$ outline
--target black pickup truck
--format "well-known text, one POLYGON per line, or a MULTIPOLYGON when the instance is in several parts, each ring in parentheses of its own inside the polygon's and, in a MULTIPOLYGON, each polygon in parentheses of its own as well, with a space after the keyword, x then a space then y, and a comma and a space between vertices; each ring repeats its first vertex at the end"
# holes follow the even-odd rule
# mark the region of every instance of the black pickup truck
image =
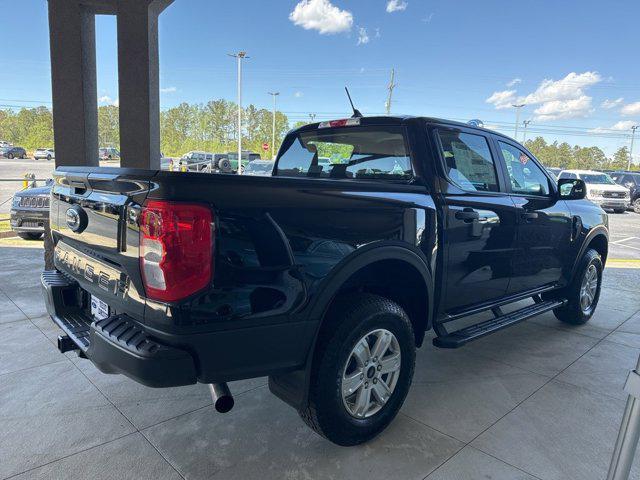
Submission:
POLYGON ((284 140, 271 177, 252 177, 109 168, 57 167, 51 199, 51 221, 56 269, 41 274, 49 315, 67 333, 58 339, 61 351, 77 350, 105 373, 122 373, 152 388, 209 383, 216 409, 226 412, 234 403, 226 382, 268 375, 270 391, 295 408, 310 427, 336 444, 351 445, 367 441, 384 429, 399 411, 412 381, 416 348, 422 346, 426 331, 434 329, 434 347, 455 348, 552 309, 559 321, 575 324, 587 323, 596 308, 608 246, 607 214, 585 199, 585 183, 574 178, 555 182, 529 151, 508 137, 469 125, 431 118, 405 117, 360 117, 312 124, 291 131, 284 140), (470 325, 469 315, 491 311, 494 318, 470 325), (503 306, 524 300, 523 305, 505 312, 503 306), (452 327, 459 319, 467 326, 452 327))

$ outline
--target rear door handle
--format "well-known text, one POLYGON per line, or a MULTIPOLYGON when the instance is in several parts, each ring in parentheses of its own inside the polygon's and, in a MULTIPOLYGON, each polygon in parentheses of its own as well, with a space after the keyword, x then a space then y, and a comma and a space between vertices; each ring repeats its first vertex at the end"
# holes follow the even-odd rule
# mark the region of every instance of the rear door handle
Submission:
POLYGON ((521 218, 526 221, 533 220, 538 218, 538 213, 536 212, 524 212, 526 213, 522 213, 521 218))
POLYGON ((459 220, 463 220, 465 222, 471 222, 479 219, 480 215, 476 210, 467 207, 462 210, 457 211, 455 214, 455 218, 459 220))

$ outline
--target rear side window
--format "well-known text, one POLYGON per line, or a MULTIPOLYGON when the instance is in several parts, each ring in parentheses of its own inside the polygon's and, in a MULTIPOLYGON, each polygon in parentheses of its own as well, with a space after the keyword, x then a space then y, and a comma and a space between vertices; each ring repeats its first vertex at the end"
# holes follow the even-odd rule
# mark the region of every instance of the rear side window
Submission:
POLYGON ((397 126, 363 126, 361 127, 331 128, 300 132, 290 135, 282 145, 276 167, 276 176, 298 176, 344 179, 363 179, 408 180, 414 176, 405 139, 404 128, 397 126))
POLYGON ((450 180, 462 189, 469 191, 477 191, 498 192, 499 188, 494 160, 491 154, 488 142, 485 136, 453 131, 438 131, 443 156, 445 164, 445 169, 450 180))

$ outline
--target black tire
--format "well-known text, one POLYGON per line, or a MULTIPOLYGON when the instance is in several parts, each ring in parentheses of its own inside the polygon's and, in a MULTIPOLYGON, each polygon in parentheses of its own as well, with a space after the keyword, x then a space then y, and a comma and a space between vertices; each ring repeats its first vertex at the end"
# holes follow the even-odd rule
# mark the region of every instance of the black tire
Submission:
POLYGON ((51 161, 52 159, 51 155, 47 155, 46 159, 48 160, 46 161, 51 161))
POLYGON ((7 156, 8 159, 13 159, 14 157, 15 156, 11 153, 8 153, 7 156))
POLYGON ((20 159, 26 159, 26 154, 22 154, 20 157, 20 159))
POLYGON ((637 198, 637 200, 636 198, 632 204, 634 212, 640 214, 640 198, 637 198))
POLYGON ((589 249, 585 253, 580 261, 574 277, 571 283, 563 292, 568 301, 564 306, 554 310, 555 317, 562 322, 574 325, 580 325, 589 321, 596 309, 601 289, 603 266, 601 258, 598 252, 593 249, 589 249), (582 284, 586 273, 592 264, 595 268, 597 273, 597 285, 593 299, 588 309, 583 309, 580 302, 582 284))
POLYGON ((309 389, 309 403, 307 408, 298 412, 307 425, 320 435, 338 445, 347 446, 355 445, 368 441, 384 430, 395 417, 404 402, 412 380, 415 361, 415 339, 411 322, 402 308, 391 300, 373 294, 352 294, 338 299, 328 314, 327 322, 319 336, 314 358, 309 389), (342 377, 354 347, 364 336, 379 329, 383 329, 394 334, 400 351, 400 367, 394 389, 386 402, 379 410, 367 417, 357 418, 348 411, 342 397, 342 377))
POLYGON ((42 233, 28 232, 19 232, 18 235, 21 238, 27 240, 38 240, 42 237, 42 233))

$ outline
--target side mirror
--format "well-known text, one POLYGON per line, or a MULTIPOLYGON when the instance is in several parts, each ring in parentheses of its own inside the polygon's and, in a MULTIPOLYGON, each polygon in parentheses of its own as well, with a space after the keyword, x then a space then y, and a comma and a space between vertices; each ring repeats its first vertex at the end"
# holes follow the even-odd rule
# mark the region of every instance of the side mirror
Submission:
POLYGON ((586 185, 584 181, 579 179, 572 179, 566 178, 558 180, 558 190, 560 199, 567 200, 575 200, 584 199, 586 196, 586 185))
POLYGON ((625 181, 624 186, 630 189, 634 186, 634 183, 632 182, 626 182, 625 181))

